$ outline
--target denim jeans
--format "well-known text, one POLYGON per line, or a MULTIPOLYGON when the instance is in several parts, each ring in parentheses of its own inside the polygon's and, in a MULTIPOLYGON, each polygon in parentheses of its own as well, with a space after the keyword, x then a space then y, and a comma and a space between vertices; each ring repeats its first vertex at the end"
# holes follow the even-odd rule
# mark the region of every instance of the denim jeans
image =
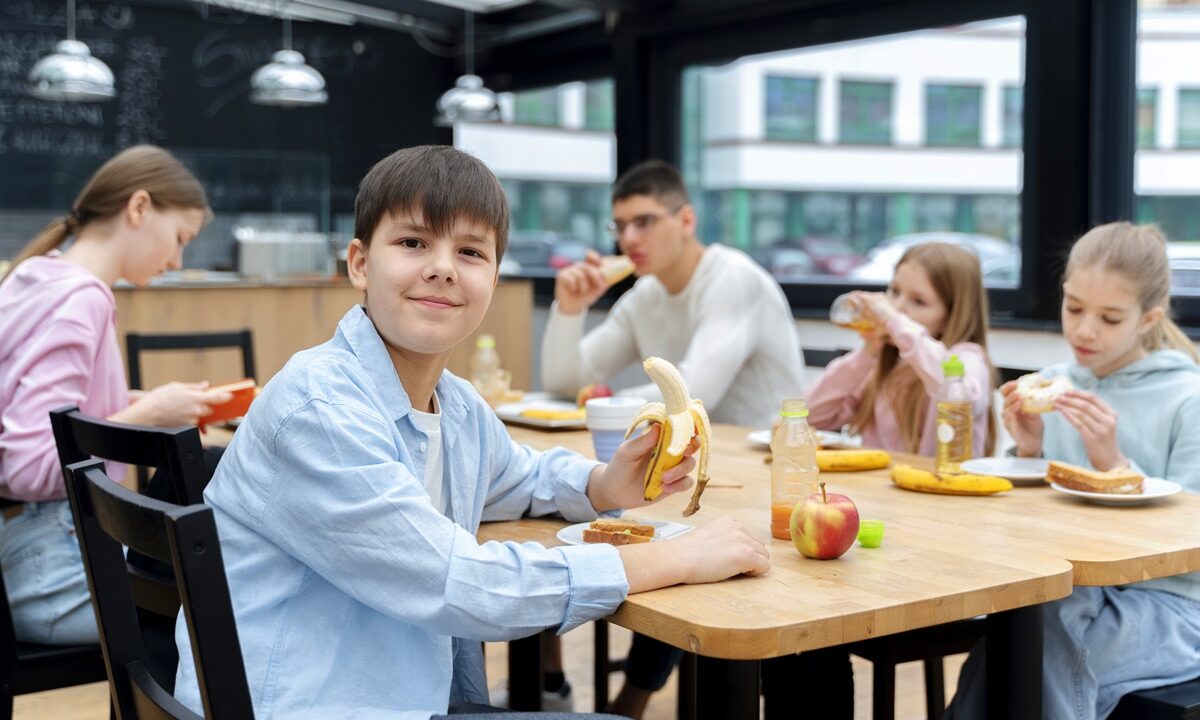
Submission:
POLYGON ((65 500, 25 504, 23 513, 0 525, 0 559, 17 638, 21 641, 53 645, 96 643, 98 638, 95 620, 69 503, 65 500))
MULTIPOLYGON (((1160 590, 1131 587, 1076 587, 1070 597, 1043 605, 1045 641, 1043 655, 1043 719, 1048 720, 1101 720, 1110 714, 1124 695, 1140 690, 1179 683, 1200 676, 1200 602, 1160 590)), ((945 716, 946 720, 984 717, 986 671, 982 646, 974 648, 960 676, 957 693, 945 716)))

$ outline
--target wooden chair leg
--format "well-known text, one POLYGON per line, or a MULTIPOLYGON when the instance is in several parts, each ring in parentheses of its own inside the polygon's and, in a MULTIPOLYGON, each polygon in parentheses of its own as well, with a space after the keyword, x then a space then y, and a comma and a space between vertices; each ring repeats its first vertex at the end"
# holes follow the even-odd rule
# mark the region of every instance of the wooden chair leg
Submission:
POLYGON ((881 657, 873 661, 873 679, 872 716, 873 720, 894 720, 895 708, 895 663, 891 656, 881 657))
POLYGON ((598 620, 593 623, 594 636, 593 641, 594 662, 593 660, 594 710, 597 714, 605 712, 609 702, 609 662, 608 623, 603 620, 598 620))
POLYGON ((940 720, 944 714, 945 708, 944 667, 943 657, 924 658, 924 679, 926 703, 926 711, 928 720, 940 720))

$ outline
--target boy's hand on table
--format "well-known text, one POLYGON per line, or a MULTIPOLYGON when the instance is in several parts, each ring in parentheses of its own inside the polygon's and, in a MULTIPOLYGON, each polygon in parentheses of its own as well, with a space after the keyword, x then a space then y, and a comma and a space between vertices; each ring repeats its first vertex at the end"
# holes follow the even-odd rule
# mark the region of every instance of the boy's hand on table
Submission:
POLYGON ((666 541, 626 545, 618 547, 624 567, 630 594, 682 583, 693 584, 716 582, 741 574, 758 575, 766 573, 770 569, 769 549, 738 521, 726 516, 696 527, 693 531, 666 541))
MULTIPOLYGON (((645 506, 652 503, 644 499, 645 474, 661 431, 659 424, 654 424, 648 431, 624 441, 618 447, 609 463, 594 470, 589 480, 587 494, 594 508, 599 512, 645 506)), ((658 500, 679 492, 687 491, 693 486, 693 480, 689 475, 695 467, 696 462, 693 456, 699 447, 694 438, 685 451, 683 461, 663 474, 663 490, 658 500)))
POLYGON ((560 312, 570 315, 578 314, 592 305, 604 295, 609 286, 601 270, 601 256, 594 251, 588 251, 586 259, 565 268, 558 273, 555 282, 555 298, 560 312))

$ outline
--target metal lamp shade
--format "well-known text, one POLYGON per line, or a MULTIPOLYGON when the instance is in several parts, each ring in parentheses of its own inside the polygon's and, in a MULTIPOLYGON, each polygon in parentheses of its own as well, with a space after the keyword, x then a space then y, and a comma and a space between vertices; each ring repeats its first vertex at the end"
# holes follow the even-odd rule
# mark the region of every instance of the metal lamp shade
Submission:
POLYGON ((116 94, 113 72, 106 64, 91 55, 90 50, 86 44, 77 40, 63 40, 56 44, 54 53, 39 60, 32 68, 28 77, 30 94, 41 99, 57 101, 96 102, 112 99, 116 94))
POLYGON ((280 50, 273 54, 272 61, 255 71, 251 78, 251 101, 258 104, 286 107, 311 106, 325 104, 328 100, 324 79, 318 71, 305 63, 303 55, 295 50, 280 50))
POLYGON ((471 73, 458 78, 455 86, 443 94, 437 104, 438 114, 434 122, 440 126, 450 126, 457 122, 499 122, 500 115, 496 94, 484 86, 482 78, 471 73))

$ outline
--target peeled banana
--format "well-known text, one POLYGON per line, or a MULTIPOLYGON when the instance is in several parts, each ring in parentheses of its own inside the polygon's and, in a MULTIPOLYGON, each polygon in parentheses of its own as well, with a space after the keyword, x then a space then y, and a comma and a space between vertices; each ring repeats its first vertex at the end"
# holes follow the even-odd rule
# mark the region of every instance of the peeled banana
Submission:
POLYGON ((644 498, 648 501, 656 499, 662 493, 662 474, 681 462, 685 451, 694 436, 699 440, 699 453, 697 481, 693 495, 683 512, 684 517, 694 514, 699 508, 699 499, 708 481, 707 469, 711 428, 707 413, 700 399, 690 399, 687 387, 677 369, 669 362, 656 356, 645 359, 643 366, 648 375, 660 388, 665 402, 651 402, 642 407, 626 432, 627 439, 643 423, 658 423, 661 427, 659 437, 644 478, 644 498))
POLYGON ((888 467, 891 462, 891 455, 886 451, 874 449, 848 449, 844 450, 816 450, 816 459, 819 470, 825 472, 859 471, 879 469, 888 467))
POLYGON ((1009 480, 993 476, 964 474, 956 475, 938 475, 932 472, 902 464, 898 464, 892 468, 892 479, 897 486, 903 489, 921 492, 957 495, 989 495, 1010 490, 1014 487, 1009 480))

